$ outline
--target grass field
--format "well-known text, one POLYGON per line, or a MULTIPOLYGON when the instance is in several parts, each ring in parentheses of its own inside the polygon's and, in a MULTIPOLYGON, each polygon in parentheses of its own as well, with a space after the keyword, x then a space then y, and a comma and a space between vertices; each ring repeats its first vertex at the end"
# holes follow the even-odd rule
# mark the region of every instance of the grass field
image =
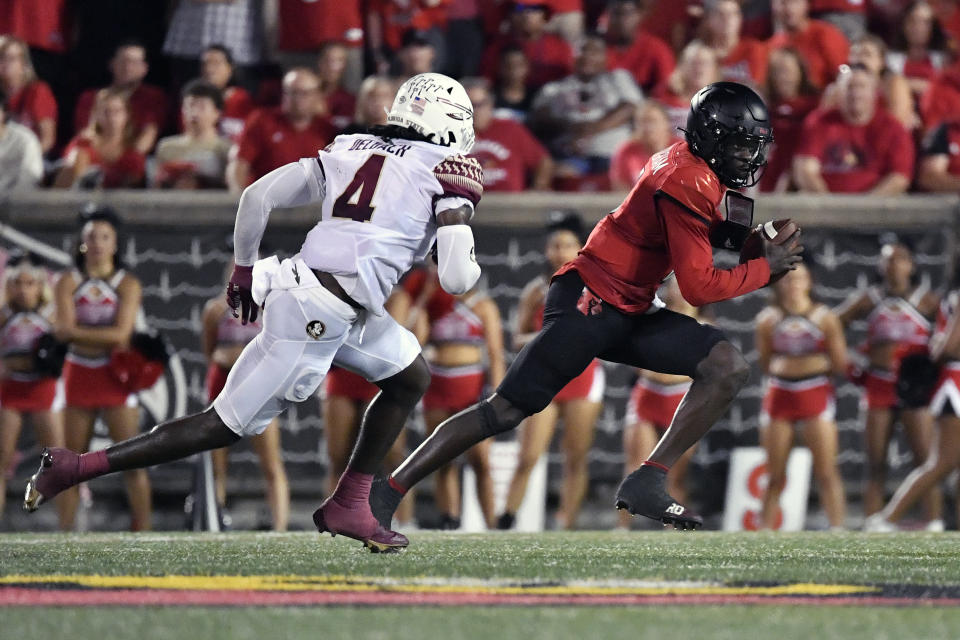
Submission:
POLYGON ((71 638, 440 638, 631 638, 675 636, 709 638, 960 638, 960 534, 907 533, 882 535, 810 533, 794 534, 652 533, 577 532, 573 533, 463 535, 416 532, 406 553, 371 555, 352 541, 306 534, 94 534, 81 536, 28 534, 0 535, 0 638, 48 638, 67 628, 71 638), (99 606, 10 606, 12 602, 89 602, 99 606), (297 606, 262 606, 286 599, 302 597, 297 606), (231 606, 205 606, 212 593, 231 606), (382 598, 384 606, 370 606, 369 598, 382 598), (547 607, 540 598, 563 599, 547 607), (174 606, 169 595, 192 606, 174 606))

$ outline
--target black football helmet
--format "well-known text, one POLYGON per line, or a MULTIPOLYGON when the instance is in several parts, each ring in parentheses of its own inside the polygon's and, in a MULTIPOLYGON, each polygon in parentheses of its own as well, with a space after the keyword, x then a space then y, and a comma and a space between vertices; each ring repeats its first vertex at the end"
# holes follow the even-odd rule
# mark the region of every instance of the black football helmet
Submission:
POLYGON ((768 111, 763 99, 749 87, 735 82, 718 82, 706 86, 693 96, 684 134, 692 153, 705 160, 724 185, 733 188, 753 187, 759 181, 762 169, 766 164, 766 148, 773 140, 772 128, 768 111))

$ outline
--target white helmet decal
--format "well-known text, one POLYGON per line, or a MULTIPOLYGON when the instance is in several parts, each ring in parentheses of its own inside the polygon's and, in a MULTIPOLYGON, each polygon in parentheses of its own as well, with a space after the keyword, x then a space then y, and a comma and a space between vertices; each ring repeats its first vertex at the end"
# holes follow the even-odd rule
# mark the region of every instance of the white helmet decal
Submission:
POLYGON ((411 77, 399 89, 387 118, 387 124, 408 127, 429 138, 436 144, 449 147, 458 153, 467 154, 471 151, 474 141, 473 116, 473 106, 462 85, 450 77, 436 73, 424 73, 411 77))

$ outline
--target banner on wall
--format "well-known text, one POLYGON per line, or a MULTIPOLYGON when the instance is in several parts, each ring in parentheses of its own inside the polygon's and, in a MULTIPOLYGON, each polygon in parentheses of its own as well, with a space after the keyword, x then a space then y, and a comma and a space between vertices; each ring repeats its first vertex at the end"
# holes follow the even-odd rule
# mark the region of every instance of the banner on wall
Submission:
MULTIPOLYGON (((739 447, 732 450, 728 479, 723 524, 723 531, 750 531, 759 529, 762 501, 768 478, 765 451, 760 447, 739 447)), ((812 456, 809 450, 804 448, 794 448, 788 458, 785 487, 780 499, 780 514, 774 529, 785 531, 802 531, 805 523, 812 465, 812 456)))

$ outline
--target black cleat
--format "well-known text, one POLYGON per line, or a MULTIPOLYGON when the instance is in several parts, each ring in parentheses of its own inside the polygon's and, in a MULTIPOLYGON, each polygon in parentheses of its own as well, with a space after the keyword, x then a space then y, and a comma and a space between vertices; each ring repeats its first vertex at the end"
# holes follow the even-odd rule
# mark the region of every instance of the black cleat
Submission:
POLYGON ((702 518, 688 509, 670 496, 665 489, 666 472, 651 465, 643 465, 624 479, 617 491, 615 505, 618 510, 627 509, 632 515, 641 515, 656 520, 680 530, 697 529, 702 527, 702 518))
POLYGON ((515 515, 509 512, 505 512, 498 518, 496 526, 498 530, 509 530, 513 528, 515 524, 515 515))
POLYGON ((404 496, 390 485, 388 478, 382 477, 377 477, 372 484, 369 497, 369 502, 372 513, 380 525, 385 529, 390 529, 394 514, 404 496))

